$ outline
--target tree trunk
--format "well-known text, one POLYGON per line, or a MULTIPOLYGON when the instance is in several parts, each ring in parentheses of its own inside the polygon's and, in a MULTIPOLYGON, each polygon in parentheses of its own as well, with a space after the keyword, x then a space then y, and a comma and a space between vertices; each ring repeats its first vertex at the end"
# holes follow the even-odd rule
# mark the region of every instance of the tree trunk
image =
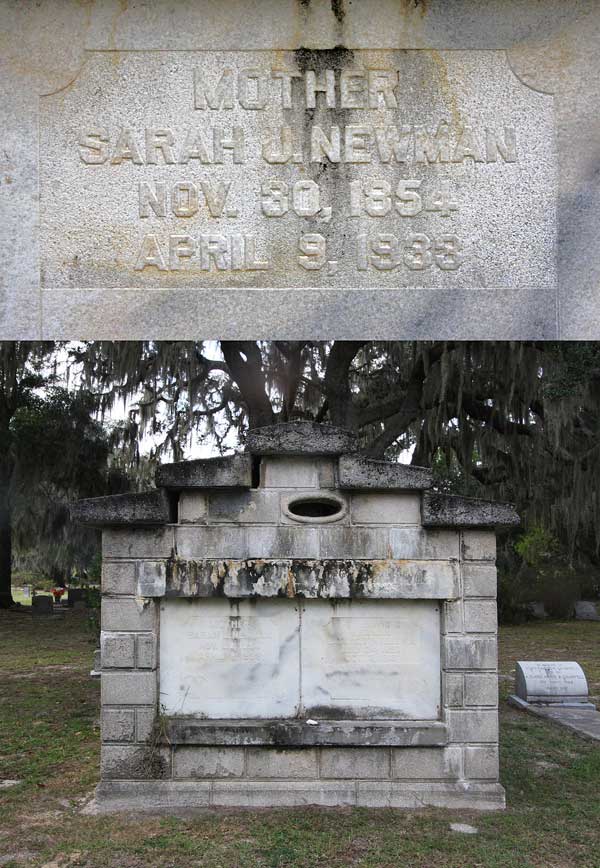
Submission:
POLYGON ((5 609, 14 604, 11 591, 12 565, 12 548, 11 525, 11 516, 8 487, 3 485, 0 489, 0 609, 5 609))

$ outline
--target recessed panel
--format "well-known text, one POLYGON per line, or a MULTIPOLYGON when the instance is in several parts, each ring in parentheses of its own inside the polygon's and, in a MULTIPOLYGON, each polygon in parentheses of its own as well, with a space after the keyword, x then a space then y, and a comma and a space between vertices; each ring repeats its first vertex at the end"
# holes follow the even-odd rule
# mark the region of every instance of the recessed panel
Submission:
POLYGON ((271 718, 295 716, 298 710, 299 686, 299 618, 297 605, 291 600, 230 601, 225 599, 203 600, 167 600, 161 603, 160 640, 160 701, 169 715, 196 715, 208 718, 271 718))
POLYGON ((327 50, 268 51, 92 52, 77 78, 65 89, 40 101, 41 283, 45 288, 409 288, 417 290, 512 289, 535 286, 546 300, 555 287, 556 161, 552 97, 525 87, 510 69, 505 51, 361 50, 338 48, 327 50))
POLYGON ((314 718, 400 718, 421 720, 438 718, 440 713, 440 624, 439 604, 434 601, 409 601, 405 600, 355 601, 307 601, 302 611, 302 694, 305 713, 314 718))

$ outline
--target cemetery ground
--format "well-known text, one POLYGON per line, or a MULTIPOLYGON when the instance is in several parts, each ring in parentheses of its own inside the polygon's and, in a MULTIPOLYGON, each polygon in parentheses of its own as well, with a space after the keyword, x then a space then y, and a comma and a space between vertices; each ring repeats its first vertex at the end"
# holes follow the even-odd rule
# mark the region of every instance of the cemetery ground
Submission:
POLYGON ((574 659, 582 664, 597 702, 600 694, 600 623, 577 622, 534 623, 500 629, 501 779, 507 791, 508 810, 495 813, 425 809, 421 811, 301 808, 259 811, 209 810, 185 818, 125 815, 86 816, 79 813, 97 781, 99 768, 99 681, 88 678, 95 644, 84 613, 69 613, 61 620, 34 620, 30 615, 0 612, 0 779, 20 780, 17 785, 0 790, 0 866, 139 868, 158 866, 217 868, 301 868, 361 866, 365 868, 459 868, 507 866, 557 868, 600 866, 600 746, 507 706, 515 659, 574 659), (464 823, 477 827, 478 835, 451 832, 449 823, 464 823))

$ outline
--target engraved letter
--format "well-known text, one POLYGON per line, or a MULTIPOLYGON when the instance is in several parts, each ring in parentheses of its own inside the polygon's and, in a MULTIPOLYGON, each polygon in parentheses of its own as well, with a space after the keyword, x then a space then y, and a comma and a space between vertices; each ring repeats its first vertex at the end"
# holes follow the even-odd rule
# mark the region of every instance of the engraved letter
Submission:
POLYGON ((292 129, 288 126, 283 126, 278 131, 275 129, 271 130, 271 138, 263 143, 262 152, 263 159, 268 163, 277 164, 287 163, 292 157, 293 146, 292 129))
POLYGON ((504 126, 504 141, 501 140, 498 134, 489 129, 486 129, 486 154, 487 162, 496 162, 499 154, 503 158, 505 162, 517 162, 516 132, 514 128, 504 126))
POLYGON ((150 208, 156 216, 162 217, 166 217, 166 185, 161 182, 155 183, 153 192, 151 183, 145 182, 140 182, 139 187, 139 213, 141 218, 146 218, 150 217, 150 208))
POLYGON ((145 130, 146 144, 146 164, 158 164, 158 151, 162 154, 163 159, 166 164, 173 164, 176 162, 173 150, 174 137, 172 131, 167 128, 148 128, 145 130))
POLYGON ((214 190, 212 184, 208 181, 201 181, 200 185, 208 207, 212 217, 221 217, 223 212, 230 186, 230 182, 216 182, 214 190))
POLYGON ((453 156, 453 162, 463 162, 468 156, 477 162, 484 162, 483 152, 474 132, 470 127, 464 127, 458 139, 453 156))
POLYGON ((331 162, 340 162, 341 157, 341 153, 340 142, 341 144, 340 130, 338 126, 332 126, 331 131, 331 136, 330 140, 319 126, 313 126, 311 132, 311 162, 324 162, 323 156, 327 157, 331 162))
POLYGON ((80 158, 85 163, 89 165, 95 165, 104 163, 108 159, 109 151, 107 144, 109 140, 108 132, 106 128, 90 128, 81 132, 78 142, 80 158))
POLYGON ((198 159, 203 165, 211 162, 210 157, 203 142, 199 132, 189 130, 184 145, 179 158, 179 163, 186 165, 190 159, 198 159))
POLYGON ((200 266, 202 270, 209 271, 211 266, 211 260, 213 261, 217 270, 226 270, 227 266, 228 241, 223 235, 200 235, 200 266))
POLYGON ((367 72, 368 75, 369 107, 376 109, 380 107, 380 97, 383 97, 383 102, 386 108, 398 108, 397 100, 394 90, 398 83, 398 75, 397 71, 372 69, 367 72))
POLYGON ((245 163, 244 146, 244 133, 242 127, 233 127, 231 138, 225 138, 223 130, 216 127, 213 130, 213 163, 223 164, 224 160, 224 150, 229 150, 233 151, 233 163, 245 163))
POLYGON ((265 108, 268 100, 268 83, 264 73, 257 69, 244 69, 239 71, 238 80, 238 99, 242 107, 247 110, 261 110, 265 108))
POLYGON ((333 70, 327 69, 324 74, 325 82, 317 83, 316 73, 312 70, 308 70, 305 75, 306 99, 306 108, 316 108, 316 93, 324 93, 326 97, 326 104, 328 108, 335 108, 336 104, 335 81, 335 74, 333 70))
POLYGON ((345 161, 349 163, 367 163, 371 162, 371 154, 368 148, 372 138, 372 131, 371 126, 347 125, 345 129, 345 161))
POLYGON ((281 89, 282 107, 286 109, 292 108, 292 93, 291 80, 294 78, 299 78, 301 77, 300 73, 272 70, 272 79, 281 79, 281 89))
POLYGON ((168 270, 167 266, 162 255, 156 235, 145 235, 142 241, 142 245, 138 257, 134 266, 134 270, 142 270, 147 266, 154 266, 162 271, 168 270))
POLYGON ((441 122, 438 126, 437 130, 434 135, 422 128, 415 129, 415 161, 432 163, 435 162, 450 162, 450 154, 449 129, 446 122, 441 122))
POLYGON ((252 236, 244 236, 245 246, 245 262, 247 270, 267 270, 269 267, 269 262, 264 260, 257 259, 255 240, 252 236))
POLYGON ((341 72, 340 83, 340 105, 342 109, 347 108, 365 108, 366 82, 364 74, 356 71, 345 70, 341 72))
POLYGON ((194 101, 195 109, 199 109, 203 110, 209 108, 213 110, 222 108, 227 109, 232 109, 234 105, 234 69, 227 68, 223 70, 220 80, 212 92, 208 90, 202 79, 202 75, 200 70, 196 69, 194 76, 194 101))
POLYGON ((198 192, 196 186, 190 182, 181 182, 174 185, 171 196, 171 205, 173 213, 178 217, 190 217, 197 213, 198 209, 198 192))
POLYGON ((379 157, 382 163, 389 163, 393 156, 396 162, 401 163, 406 163, 410 155, 409 150, 411 145, 413 146, 412 151, 414 153, 413 127, 409 125, 402 125, 400 132, 396 126, 379 127, 375 129, 375 138, 379 157))
POLYGON ((181 259, 185 258, 189 258, 195 253, 195 244, 193 238, 188 235, 169 235, 169 262, 170 270, 181 270, 183 266, 181 259))
POLYGON ((119 165, 124 160, 130 160, 135 164, 141 165, 144 162, 142 156, 134 137, 133 133, 127 129, 123 129, 120 134, 114 149, 111 160, 111 164, 119 165))

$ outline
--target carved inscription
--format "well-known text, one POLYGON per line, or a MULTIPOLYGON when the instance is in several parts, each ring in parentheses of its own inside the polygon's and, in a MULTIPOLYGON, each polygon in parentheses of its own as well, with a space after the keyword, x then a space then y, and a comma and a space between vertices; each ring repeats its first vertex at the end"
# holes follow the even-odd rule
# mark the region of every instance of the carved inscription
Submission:
POLYGON ((553 284, 555 165, 550 98, 526 89, 513 77, 502 52, 339 51, 124 53, 116 59, 94 53, 77 81, 64 93, 42 100, 42 283, 48 286, 386 286, 443 287, 514 286, 523 281, 553 284))

